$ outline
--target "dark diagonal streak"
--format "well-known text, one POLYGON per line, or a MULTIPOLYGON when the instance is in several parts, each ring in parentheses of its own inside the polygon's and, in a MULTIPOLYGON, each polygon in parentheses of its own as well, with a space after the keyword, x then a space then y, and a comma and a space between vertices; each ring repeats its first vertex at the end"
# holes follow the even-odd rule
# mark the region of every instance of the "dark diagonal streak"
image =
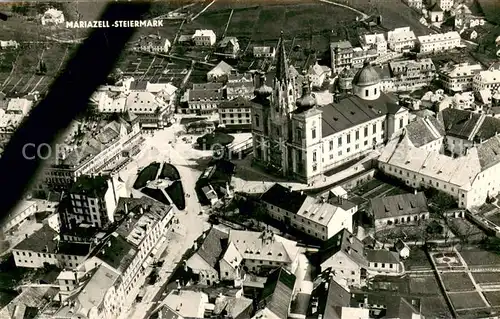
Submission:
MULTIPOLYGON (((104 83, 108 75, 112 70, 124 47, 134 32, 134 28, 106 28, 94 30, 81 46, 68 64, 63 74, 56 79, 45 99, 36 106, 27 120, 22 123, 8 143, 0 160, 0 177, 3 181, 2 192, 0 196, 0 225, 3 225, 7 215, 27 190, 43 161, 37 156, 33 159, 27 159, 23 154, 23 147, 31 143, 37 146, 46 143, 52 145, 58 135, 64 132, 74 118, 85 111, 90 97, 100 85, 104 83)), ((148 10, 150 5, 144 1, 140 3, 114 3, 109 5, 99 20, 110 21, 110 26, 114 21, 129 20, 139 20, 148 10)))

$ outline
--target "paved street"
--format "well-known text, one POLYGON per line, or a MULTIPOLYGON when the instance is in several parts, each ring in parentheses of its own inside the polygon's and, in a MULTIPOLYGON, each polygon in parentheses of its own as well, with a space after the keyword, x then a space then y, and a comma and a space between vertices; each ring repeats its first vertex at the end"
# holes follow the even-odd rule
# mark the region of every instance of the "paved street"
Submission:
POLYGON ((169 162, 178 168, 185 192, 190 197, 186 202, 186 210, 177 212, 174 219, 178 219, 179 223, 172 226, 172 230, 168 231, 165 242, 158 254, 164 257, 164 263, 158 274, 158 281, 152 286, 147 287, 142 302, 134 305, 122 318, 139 319, 145 318, 158 300, 171 274, 181 259, 186 250, 192 247, 194 242, 210 225, 206 222, 207 216, 199 215, 201 208, 196 196, 194 188, 197 179, 201 172, 191 167, 191 163, 185 159, 186 154, 192 156, 199 155, 195 153, 191 154, 192 146, 184 143, 175 145, 176 149, 182 149, 182 153, 175 150, 168 142, 174 140, 175 132, 181 128, 178 124, 169 128, 156 132, 153 136, 145 134, 145 141, 142 148, 136 159, 119 174, 129 187, 133 185, 138 169, 146 166, 153 161, 162 162, 169 162))

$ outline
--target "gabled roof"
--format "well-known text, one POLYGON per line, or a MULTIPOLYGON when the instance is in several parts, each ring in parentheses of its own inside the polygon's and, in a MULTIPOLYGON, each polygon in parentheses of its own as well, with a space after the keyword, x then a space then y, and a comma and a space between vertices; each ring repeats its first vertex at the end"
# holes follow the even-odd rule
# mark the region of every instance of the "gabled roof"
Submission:
POLYGON ((412 194, 408 193, 371 199, 370 204, 375 219, 380 219, 385 218, 396 217, 404 215, 410 215, 424 213, 428 213, 427 200, 423 192, 419 192, 416 194, 412 194))
POLYGON ((378 99, 369 101, 364 100, 354 95, 350 95, 340 99, 338 103, 332 103, 319 108, 323 113, 322 118, 323 123, 322 128, 322 136, 325 137, 334 134, 380 117, 397 113, 402 107, 397 104, 390 96, 382 93, 378 99))
POLYGON ((227 242, 229 235, 217 229, 212 227, 208 233, 200 248, 198 249, 197 254, 208 263, 211 267, 215 267, 220 258, 224 251, 227 246, 227 242))
POLYGON ((400 261, 399 256, 396 252, 390 251, 385 249, 381 249, 377 250, 367 249, 366 251, 367 255, 367 259, 369 262, 378 263, 397 263, 400 261))
POLYGON ((58 233, 51 228, 48 224, 44 224, 40 229, 36 231, 30 236, 26 238, 13 248, 19 250, 24 250, 28 251, 37 252, 55 253, 58 243, 55 237, 58 237, 58 233))
POLYGON ((338 307, 350 307, 350 292, 340 285, 332 278, 329 281, 326 302, 323 315, 323 318, 342 319, 338 314, 338 307))
POLYGON ((221 61, 212 69, 208 72, 208 74, 215 73, 220 73, 227 74, 231 73, 232 69, 233 70, 235 69, 230 65, 223 61, 221 61))
POLYGON ((307 197, 307 195, 296 191, 292 191, 285 187, 277 183, 276 183, 267 191, 261 196, 261 201, 265 202, 284 210, 289 212, 293 214, 298 213, 303 204, 307 197))
POLYGON ((439 122, 436 118, 432 117, 428 117, 424 118, 418 118, 414 121, 409 124, 405 127, 406 133, 408 137, 415 147, 420 147, 441 138, 445 135, 444 128, 441 122, 439 122))
POLYGON ((294 275, 284 268, 280 267, 270 274, 264 286, 260 300, 260 305, 268 309, 279 318, 287 318, 290 304, 296 279, 295 275, 294 275))
POLYGON ((320 256, 320 262, 323 263, 339 252, 341 251, 350 258, 350 259, 361 267, 365 267, 369 265, 368 264, 363 243, 355 236, 346 229, 343 229, 324 243, 324 248, 319 252, 320 256))

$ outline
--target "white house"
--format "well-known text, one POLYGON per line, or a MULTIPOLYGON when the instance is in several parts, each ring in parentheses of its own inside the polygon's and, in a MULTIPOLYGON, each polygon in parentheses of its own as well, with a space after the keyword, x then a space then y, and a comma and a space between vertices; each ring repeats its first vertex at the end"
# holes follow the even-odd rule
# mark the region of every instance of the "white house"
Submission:
POLYGON ((257 58, 263 58, 261 57, 268 58, 274 58, 276 53, 276 51, 275 47, 265 46, 255 46, 257 47, 253 47, 253 56, 257 58))
POLYGON ((213 30, 208 30, 205 29, 201 30, 196 30, 193 36, 192 35, 192 39, 196 46, 211 46, 215 44, 216 42, 216 35, 213 30))
POLYGON ((227 81, 227 77, 235 70, 232 66, 223 61, 221 61, 212 69, 207 73, 207 80, 210 81, 227 81))
POLYGON ((55 8, 50 8, 42 15, 41 20, 42 25, 57 25, 65 22, 65 18, 63 12, 59 10, 53 9, 55 8))
POLYGON ((439 23, 444 21, 444 13, 443 9, 439 6, 438 2, 436 2, 428 9, 428 13, 429 17, 431 23, 439 23))
POLYGON ((386 40, 384 34, 380 33, 381 34, 366 34, 360 37, 360 41, 363 46, 363 47, 366 51, 371 46, 375 47, 379 56, 386 54, 388 45, 386 40))
POLYGON ((440 7, 441 8, 445 11, 450 11, 454 6, 454 0, 439 0, 437 1, 440 7))
POLYGON ((414 8, 418 10, 422 9, 423 5, 423 1, 421 0, 404 0, 408 6, 414 8))
POLYGON ((416 39, 414 32, 408 27, 404 27, 400 28, 397 28, 393 30, 388 32, 387 37, 387 43, 390 50, 397 52, 405 52, 410 50, 415 47, 416 39))
POLYGON ((477 92, 486 89, 493 91, 500 87, 500 68, 495 70, 485 70, 478 73, 474 76, 473 81, 473 90, 477 92))
POLYGON ((12 48, 17 49, 19 47, 19 43, 17 41, 11 40, 7 40, 9 41, 0 41, 0 49, 5 49, 12 48))
POLYGON ((322 86, 326 78, 330 76, 331 74, 331 70, 329 67, 320 65, 316 62, 314 65, 310 66, 306 74, 306 76, 309 80, 312 86, 314 87, 318 87, 318 88, 322 86))
POLYGON ((397 239, 399 240, 395 243, 394 247, 399 254, 399 256, 403 259, 405 259, 409 257, 410 253, 410 249, 401 239, 397 239))
POLYGON ((440 52, 450 50, 460 46, 461 42, 461 38, 459 33, 455 31, 451 31, 443 34, 432 34, 418 37, 418 41, 419 47, 421 53, 429 53, 440 52))
POLYGON ((479 64, 459 63, 461 64, 455 64, 444 67, 439 70, 439 78, 442 83, 444 88, 449 92, 461 92, 471 90, 473 86, 473 80, 475 75, 479 73, 484 68, 479 64))
POLYGON ((289 190, 289 189, 278 184, 275 184, 265 193, 261 197, 261 202, 271 217, 310 236, 317 238, 324 241, 329 239, 343 229, 352 230, 352 215, 357 211, 357 206, 353 205, 347 210, 342 207, 333 205, 321 198, 317 199, 302 193, 289 190))
POLYGON ((140 39, 138 45, 137 44, 137 49, 144 52, 157 53, 168 53, 169 50, 171 46, 171 42, 167 39, 165 39, 157 35, 152 34, 144 37, 140 39))

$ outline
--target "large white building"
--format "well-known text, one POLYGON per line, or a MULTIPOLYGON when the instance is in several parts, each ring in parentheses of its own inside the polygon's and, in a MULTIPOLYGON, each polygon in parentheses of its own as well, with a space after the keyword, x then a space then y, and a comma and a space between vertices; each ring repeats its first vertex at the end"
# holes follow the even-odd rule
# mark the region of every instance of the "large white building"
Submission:
POLYGON ((213 46, 216 42, 216 35, 214 31, 212 30, 208 30, 202 29, 204 30, 196 30, 193 36, 192 37, 193 42, 198 46, 213 46))
POLYGON ((3 224, 1 229, 4 233, 9 231, 14 227, 20 225, 24 221, 31 218, 37 211, 37 204, 35 201, 27 200, 23 200, 19 202, 6 218, 3 224))
POLYGON ((453 196, 458 202, 459 207, 468 209, 474 207, 480 206, 485 203, 488 197, 496 196, 500 189, 500 183, 497 177, 500 170, 500 137, 496 136, 476 146, 469 148, 467 155, 454 158, 434 152, 415 147, 405 135, 403 138, 391 141, 386 147, 379 158, 379 168, 386 174, 401 180, 407 185, 414 188, 431 187, 453 196))
MULTIPOLYGON (((52 188, 63 188, 74 182, 76 178, 82 175, 98 174, 107 169, 111 169, 127 160, 129 157, 138 153, 140 143, 142 140, 139 123, 136 117, 132 114, 126 112, 127 120, 121 117, 117 120, 109 122, 103 122, 98 125, 101 127, 97 134, 88 134, 83 138, 84 142, 75 147, 69 147, 52 152, 54 156, 59 156, 52 160, 52 164, 43 170, 41 189, 46 186, 52 188)), ((26 156, 36 156, 37 147, 26 147, 26 156)))
POLYGON ((352 232, 352 215, 357 212, 357 206, 353 204, 340 206, 332 205, 322 198, 316 199, 299 192, 292 191, 278 184, 274 184, 267 192, 262 195, 261 200, 263 206, 272 218, 313 237, 325 241, 336 234, 344 228, 352 232))
POLYGON ((453 49, 461 45, 461 38, 459 33, 455 31, 451 31, 443 34, 431 34, 424 36, 418 36, 418 42, 419 48, 421 53, 432 53, 445 51, 453 49))
POLYGON ((444 88, 449 92, 455 93, 456 92, 462 92, 472 90, 473 84, 473 80, 474 76, 482 70, 482 66, 479 64, 459 63, 461 64, 456 64, 446 67, 439 69, 439 78, 442 83, 444 88))
POLYGON ((116 213, 119 227, 105 239, 104 244, 100 246, 94 257, 87 260, 72 272, 61 273, 58 279, 61 287, 62 299, 68 298, 55 313, 50 313, 50 318, 63 319, 90 318, 94 319, 100 318, 109 319, 116 318, 131 305, 143 284, 153 262, 153 257, 157 252, 161 239, 169 229, 174 213, 174 209, 149 198, 144 197, 140 198, 121 198, 116 213))
POLYGON ((218 106, 219 119, 219 123, 223 125, 228 129, 241 130, 247 130, 251 129, 251 111, 253 103, 247 99, 243 97, 237 97, 231 100, 223 102, 218 106))
POLYGON ((348 162, 359 159, 400 132, 409 123, 409 112, 380 90, 380 78, 376 70, 368 64, 358 71, 353 80, 353 95, 335 98, 334 103, 320 107, 316 106, 315 98, 311 97, 309 84, 305 83, 302 98, 297 99, 294 91, 295 79, 290 74, 282 40, 277 55, 276 75, 274 81, 274 88, 267 87, 261 78, 261 87, 256 89, 255 105, 252 110, 252 128, 254 147, 253 156, 256 163, 284 176, 288 176, 302 181, 309 182, 322 177, 325 172, 348 162))
POLYGON ((440 7, 441 8, 445 11, 450 11, 454 6, 454 0, 439 0, 437 1, 440 7))
POLYGON ((436 69, 434 63, 429 57, 425 59, 414 60, 390 61, 389 66, 395 91, 410 91, 424 87, 430 84, 434 78, 436 69))
POLYGON ((388 32, 387 37, 388 48, 395 52, 406 52, 414 48, 417 40, 413 31, 408 27, 403 27, 401 28, 397 28, 388 32))
POLYGON ((129 197, 129 191, 124 183, 113 177, 95 176, 93 177, 84 175, 78 178, 69 191, 69 197, 70 203, 69 207, 62 212, 62 224, 64 229, 72 229, 83 223, 98 228, 102 228, 107 225, 114 222, 114 213, 120 197, 129 197))
POLYGON ((477 92, 482 90, 487 89, 491 90, 492 92, 500 87, 500 69, 494 69, 482 71, 476 74, 473 79, 473 90, 477 92))

